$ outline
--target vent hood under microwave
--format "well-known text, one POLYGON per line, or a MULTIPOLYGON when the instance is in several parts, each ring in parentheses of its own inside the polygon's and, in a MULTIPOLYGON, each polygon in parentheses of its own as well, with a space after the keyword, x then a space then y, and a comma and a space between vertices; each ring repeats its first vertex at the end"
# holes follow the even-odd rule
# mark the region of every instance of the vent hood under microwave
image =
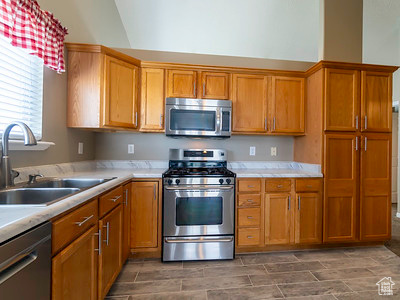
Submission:
POLYGON ((166 98, 165 114, 166 126, 165 131, 167 136, 171 136, 180 137, 178 136, 195 137, 230 138, 231 134, 232 106, 232 100, 197 99, 185 98, 166 98))

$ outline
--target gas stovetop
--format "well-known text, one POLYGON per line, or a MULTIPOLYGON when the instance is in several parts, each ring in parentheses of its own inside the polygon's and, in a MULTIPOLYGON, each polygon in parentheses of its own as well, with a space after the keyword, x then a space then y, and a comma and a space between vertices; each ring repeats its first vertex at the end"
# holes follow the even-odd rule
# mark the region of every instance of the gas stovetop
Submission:
POLYGON ((176 167, 171 167, 162 175, 165 177, 234 177, 235 175, 233 172, 229 170, 225 167, 180 167, 174 168, 176 167))

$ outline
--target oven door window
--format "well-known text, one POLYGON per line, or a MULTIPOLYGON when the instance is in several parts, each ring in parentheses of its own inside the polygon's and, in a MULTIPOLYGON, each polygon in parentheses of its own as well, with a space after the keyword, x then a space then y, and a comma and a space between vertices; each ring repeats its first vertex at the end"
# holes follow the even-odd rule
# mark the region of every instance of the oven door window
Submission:
POLYGON ((214 111, 193 110, 171 109, 170 112, 170 129, 178 131, 186 130, 193 131, 210 131, 214 132, 216 129, 216 112, 214 111))
POLYGON ((221 225, 223 221, 223 197, 177 197, 176 200, 176 226, 182 226, 205 225, 221 225))

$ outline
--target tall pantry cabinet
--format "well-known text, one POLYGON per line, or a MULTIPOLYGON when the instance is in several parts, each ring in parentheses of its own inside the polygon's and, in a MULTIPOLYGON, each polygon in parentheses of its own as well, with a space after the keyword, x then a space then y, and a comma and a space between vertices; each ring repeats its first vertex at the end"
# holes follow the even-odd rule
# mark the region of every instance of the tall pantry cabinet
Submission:
POLYGON ((295 137, 295 161, 321 164, 324 176, 323 243, 371 241, 385 241, 391 238, 391 127, 392 99, 392 73, 398 68, 392 67, 342 63, 331 63, 322 61, 309 71, 307 80, 306 109, 307 122, 306 137, 295 137), (323 118, 312 118, 319 114, 323 118))

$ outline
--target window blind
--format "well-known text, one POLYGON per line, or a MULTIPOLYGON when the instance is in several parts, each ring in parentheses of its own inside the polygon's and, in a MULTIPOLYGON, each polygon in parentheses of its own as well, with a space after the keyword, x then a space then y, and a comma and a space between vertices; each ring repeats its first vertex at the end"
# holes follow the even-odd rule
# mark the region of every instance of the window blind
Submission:
MULTIPOLYGON (((21 121, 27 124, 32 130, 36 138, 40 140, 42 136, 42 110, 43 88, 43 61, 35 56, 29 54, 23 49, 12 46, 6 38, 0 36, 0 135, 1 137, 7 124, 13 121, 21 121)), ((22 139, 22 132, 18 127, 14 127, 11 132, 10 137, 13 139, 22 139)))

